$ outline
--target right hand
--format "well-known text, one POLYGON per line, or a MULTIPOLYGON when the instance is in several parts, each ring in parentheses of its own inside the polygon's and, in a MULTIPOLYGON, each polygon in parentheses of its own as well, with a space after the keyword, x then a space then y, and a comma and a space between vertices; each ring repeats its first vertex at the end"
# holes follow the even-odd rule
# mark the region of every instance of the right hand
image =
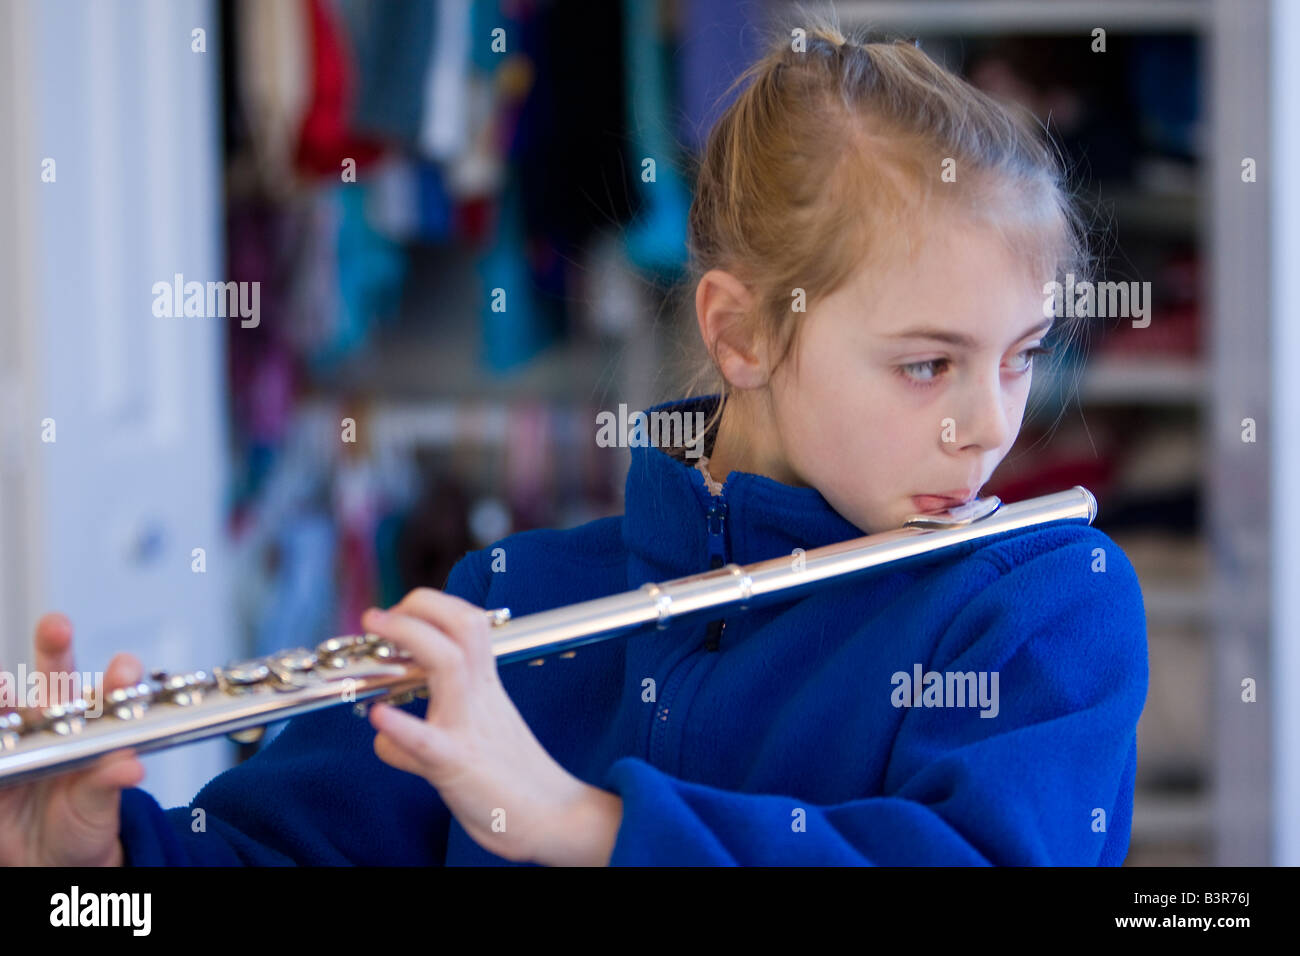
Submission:
MULTIPOLYGON (((0 865, 121 866, 125 857, 119 837, 121 789, 138 785, 144 778, 144 767, 132 750, 120 750, 104 755, 87 766, 66 773, 0 788, 0 865)), ((50 613, 39 619, 35 634, 36 668, 43 673, 74 671, 71 621, 62 614, 50 613)), ((104 693, 141 680, 142 664, 132 655, 120 652, 112 659, 104 676, 104 693)), ((56 693, 60 682, 48 682, 45 690, 56 693)), ((65 701, 37 701, 38 706, 51 706, 65 701)), ((27 688, 13 688, 20 699, 27 688)))

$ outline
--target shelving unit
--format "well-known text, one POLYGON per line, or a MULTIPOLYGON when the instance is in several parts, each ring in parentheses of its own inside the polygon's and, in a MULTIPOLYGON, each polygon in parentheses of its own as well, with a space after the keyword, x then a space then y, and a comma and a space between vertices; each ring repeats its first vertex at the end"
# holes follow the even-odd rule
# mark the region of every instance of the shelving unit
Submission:
MULTIPOLYGON (((919 38, 930 55, 964 52, 963 38, 1079 36, 1084 44, 1097 26, 1112 36, 1176 33, 1199 38, 1204 151, 1190 180, 1162 191, 1103 183, 1091 209, 1123 240, 1149 245, 1184 242, 1198 247, 1207 266, 1199 296, 1203 361, 1171 355, 1119 357, 1093 352, 1067 407, 1081 409, 1085 420, 1152 410, 1194 418, 1201 435, 1203 471, 1192 476, 1201 504, 1195 543, 1206 557, 1204 578, 1162 575, 1158 566, 1133 561, 1143 585, 1151 644, 1152 689, 1139 731, 1139 771, 1128 866, 1153 863, 1262 865, 1269 862, 1270 725, 1267 708, 1246 709, 1237 702, 1237 675, 1266 673, 1268 656, 1267 594, 1267 457, 1240 441, 1241 418, 1268 419, 1268 379, 1247 369, 1268 367, 1268 222, 1265 190, 1241 190, 1238 169, 1242 154, 1264 163, 1268 147, 1267 29, 1267 4, 1207 2, 1022 3, 1008 0, 837 3, 842 24, 919 38), (1143 772, 1148 712, 1193 713, 1214 737, 1202 743, 1192 765, 1169 766, 1152 759, 1154 773, 1196 782, 1191 792, 1149 788, 1143 772), (1201 686, 1169 688, 1156 670, 1180 662, 1195 670, 1204 663, 1201 686), (1154 699, 1177 691, 1188 699, 1154 699)), ((1097 526, 1106 531, 1104 499, 1097 526)), ((1060 388, 1061 380, 1045 380, 1042 387, 1060 388)))

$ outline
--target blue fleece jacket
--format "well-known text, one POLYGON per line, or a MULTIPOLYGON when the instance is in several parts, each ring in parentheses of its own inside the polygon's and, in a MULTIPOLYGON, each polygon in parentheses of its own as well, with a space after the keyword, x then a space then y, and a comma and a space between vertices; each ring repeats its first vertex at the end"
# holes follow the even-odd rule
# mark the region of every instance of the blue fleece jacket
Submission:
MULTIPOLYGON (((1138 720, 1146 697, 1148 670, 1144 605, 1133 567, 1111 538, 1082 522, 1056 522, 947 549, 928 561, 839 583, 784 603, 587 645, 571 656, 500 665, 502 684, 545 749, 577 778, 622 796, 623 816, 610 864, 1120 865, 1129 845, 1138 720)), ((370 723, 346 705, 294 718, 262 752, 211 780, 188 806, 165 810, 141 788, 123 791, 121 835, 128 864, 504 864, 470 839, 426 780, 385 765, 374 755, 370 723)), ((746 564, 861 536, 815 489, 790 487, 760 475, 732 472, 720 497, 710 496, 700 472, 655 447, 633 448, 623 514, 567 530, 527 530, 462 558, 444 589, 483 607, 508 607, 518 616, 707 570, 717 560, 746 564), (498 546, 507 570, 491 570, 498 546)), ((706 399, 667 403, 651 410, 707 410, 706 399)), ((427 702, 417 698, 404 708, 423 717, 427 702)))

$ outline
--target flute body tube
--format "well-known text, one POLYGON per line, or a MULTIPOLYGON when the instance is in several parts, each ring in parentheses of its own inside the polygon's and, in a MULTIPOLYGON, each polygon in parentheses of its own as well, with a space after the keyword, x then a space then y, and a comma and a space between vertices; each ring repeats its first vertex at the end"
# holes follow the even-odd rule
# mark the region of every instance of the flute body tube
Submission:
MULTIPOLYGON (((427 690, 427 674, 404 653, 372 633, 328 638, 313 650, 297 648, 204 671, 176 674, 154 671, 148 680, 104 694, 97 690, 57 706, 0 712, 0 787, 70 770, 113 751, 129 748, 141 754, 222 735, 246 740, 274 722, 327 707, 391 699, 399 703, 427 690)), ((508 608, 487 610, 494 654, 500 664, 535 658, 728 608, 746 609, 797 598, 828 583, 845 581, 883 567, 898 568, 970 541, 1059 521, 1092 523, 1097 513, 1096 498, 1084 487, 1007 504, 994 497, 981 498, 942 513, 911 516, 902 527, 748 565, 731 564, 710 571, 512 619, 508 608)))

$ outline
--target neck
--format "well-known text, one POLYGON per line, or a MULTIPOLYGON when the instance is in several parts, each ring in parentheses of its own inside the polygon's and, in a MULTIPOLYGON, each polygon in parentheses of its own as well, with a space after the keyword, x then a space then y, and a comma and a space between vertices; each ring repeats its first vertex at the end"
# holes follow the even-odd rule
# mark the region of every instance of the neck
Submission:
POLYGON ((804 488, 807 484, 791 469, 784 456, 772 417, 765 404, 752 401, 748 392, 738 392, 729 397, 724 406, 708 467, 715 479, 724 483, 731 471, 747 472, 765 476, 787 485, 804 488), (756 409, 755 404, 764 406, 756 409))

